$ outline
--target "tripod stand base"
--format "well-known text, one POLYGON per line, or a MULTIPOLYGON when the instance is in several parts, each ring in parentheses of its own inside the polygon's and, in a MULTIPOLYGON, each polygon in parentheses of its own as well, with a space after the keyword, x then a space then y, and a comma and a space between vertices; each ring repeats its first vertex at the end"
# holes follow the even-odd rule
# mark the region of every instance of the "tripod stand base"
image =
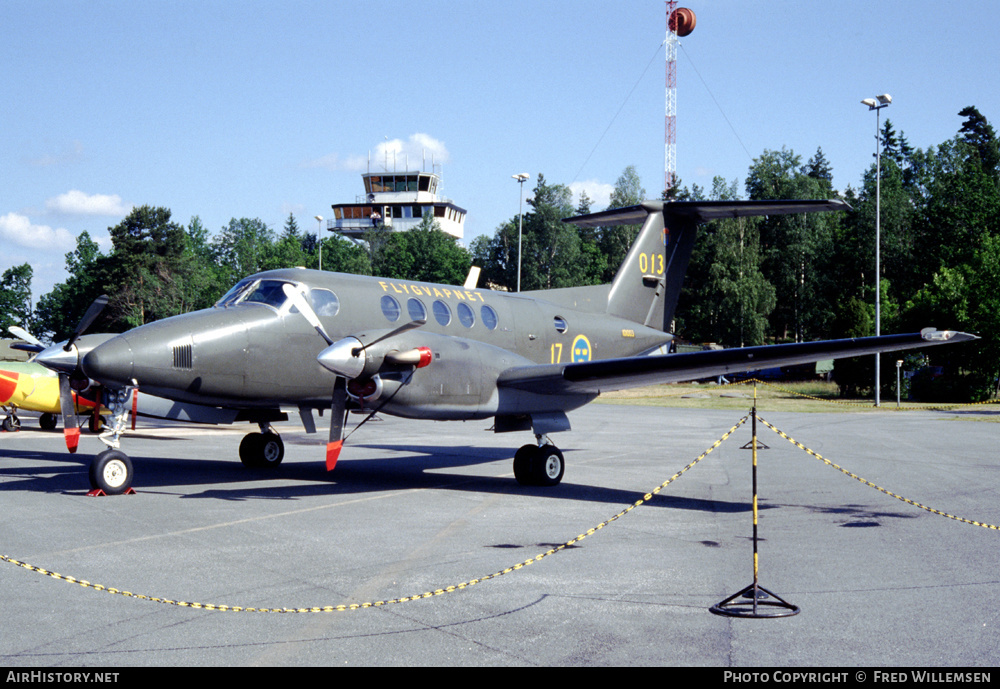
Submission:
POLYGON ((712 613, 724 616, 754 618, 786 617, 796 615, 801 611, 799 607, 789 603, 770 591, 756 584, 752 584, 709 609, 712 613), (764 611, 760 608, 771 608, 764 611))

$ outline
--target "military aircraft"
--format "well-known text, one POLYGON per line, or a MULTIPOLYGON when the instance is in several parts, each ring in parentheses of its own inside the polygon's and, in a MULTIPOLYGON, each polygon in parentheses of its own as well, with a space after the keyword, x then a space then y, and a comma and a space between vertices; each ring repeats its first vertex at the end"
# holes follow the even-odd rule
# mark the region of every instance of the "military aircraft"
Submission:
POLYGON ((536 441, 517 449, 512 466, 520 484, 553 486, 562 480, 566 462, 548 434, 571 429, 566 413, 595 399, 601 392, 656 383, 685 381, 763 368, 970 340, 971 334, 926 329, 920 333, 650 356, 672 341, 669 329, 699 224, 718 218, 847 210, 843 201, 806 201, 654 202, 566 219, 582 227, 642 223, 642 229, 610 285, 514 293, 300 269, 271 270, 244 278, 210 308, 138 327, 79 353, 71 343, 37 355, 41 362, 62 357, 64 369, 100 382, 108 392, 115 419, 102 439, 110 448, 95 456, 89 473, 93 486, 111 494, 127 491, 134 475, 130 458, 119 449, 128 400, 135 389, 178 402, 228 411, 260 427, 240 442, 239 457, 249 467, 277 466, 283 459, 284 445, 271 423, 288 418, 282 408, 298 407, 306 432, 316 432, 313 410, 332 409, 326 463, 332 471, 341 451, 346 415, 352 408, 418 419, 453 420, 493 419, 494 432, 532 431, 536 441))

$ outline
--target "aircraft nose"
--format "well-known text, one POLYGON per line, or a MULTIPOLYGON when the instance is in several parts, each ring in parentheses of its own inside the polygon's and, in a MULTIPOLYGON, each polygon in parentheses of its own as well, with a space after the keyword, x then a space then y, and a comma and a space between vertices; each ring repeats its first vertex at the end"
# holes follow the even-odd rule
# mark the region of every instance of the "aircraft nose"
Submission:
POLYGON ((117 336, 94 348, 83 358, 82 365, 85 375, 104 384, 123 386, 129 384, 134 376, 133 352, 128 340, 121 336, 117 336))

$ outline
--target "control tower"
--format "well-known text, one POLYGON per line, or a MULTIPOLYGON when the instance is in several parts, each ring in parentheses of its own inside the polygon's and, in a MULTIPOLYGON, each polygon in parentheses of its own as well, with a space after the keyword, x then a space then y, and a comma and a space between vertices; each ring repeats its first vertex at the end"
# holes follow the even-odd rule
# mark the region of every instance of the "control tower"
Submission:
POLYGON ((438 174, 425 172, 369 172, 362 175, 366 194, 357 197, 354 203, 332 204, 333 219, 327 221, 327 229, 354 238, 359 238, 372 229, 383 229, 387 231, 406 231, 419 226, 425 214, 430 214, 444 232, 459 239, 463 238, 466 210, 437 194, 442 181, 438 174))

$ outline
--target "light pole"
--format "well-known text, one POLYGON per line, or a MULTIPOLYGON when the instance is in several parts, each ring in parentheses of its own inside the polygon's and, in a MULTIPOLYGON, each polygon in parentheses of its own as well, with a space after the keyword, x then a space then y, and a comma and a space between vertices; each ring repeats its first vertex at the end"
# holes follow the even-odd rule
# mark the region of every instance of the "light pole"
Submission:
POLYGON ((528 173, 521 173, 512 175, 513 179, 517 180, 520 186, 519 207, 519 228, 518 251, 517 286, 517 292, 521 292, 521 249, 522 239, 523 217, 523 184, 529 177, 528 173))
POLYGON ((319 256, 318 269, 322 272, 322 238, 321 234, 323 217, 319 215, 314 216, 318 223, 318 229, 317 236, 319 251, 319 256))
MULTIPOLYGON (((876 226, 875 257, 876 261, 875 270, 875 335, 880 336, 880 130, 880 110, 893 102, 890 94, 883 94, 873 98, 865 98, 860 102, 876 112, 876 226)), ((880 354, 875 354, 875 386, 874 391, 876 408, 880 406, 880 354)))

